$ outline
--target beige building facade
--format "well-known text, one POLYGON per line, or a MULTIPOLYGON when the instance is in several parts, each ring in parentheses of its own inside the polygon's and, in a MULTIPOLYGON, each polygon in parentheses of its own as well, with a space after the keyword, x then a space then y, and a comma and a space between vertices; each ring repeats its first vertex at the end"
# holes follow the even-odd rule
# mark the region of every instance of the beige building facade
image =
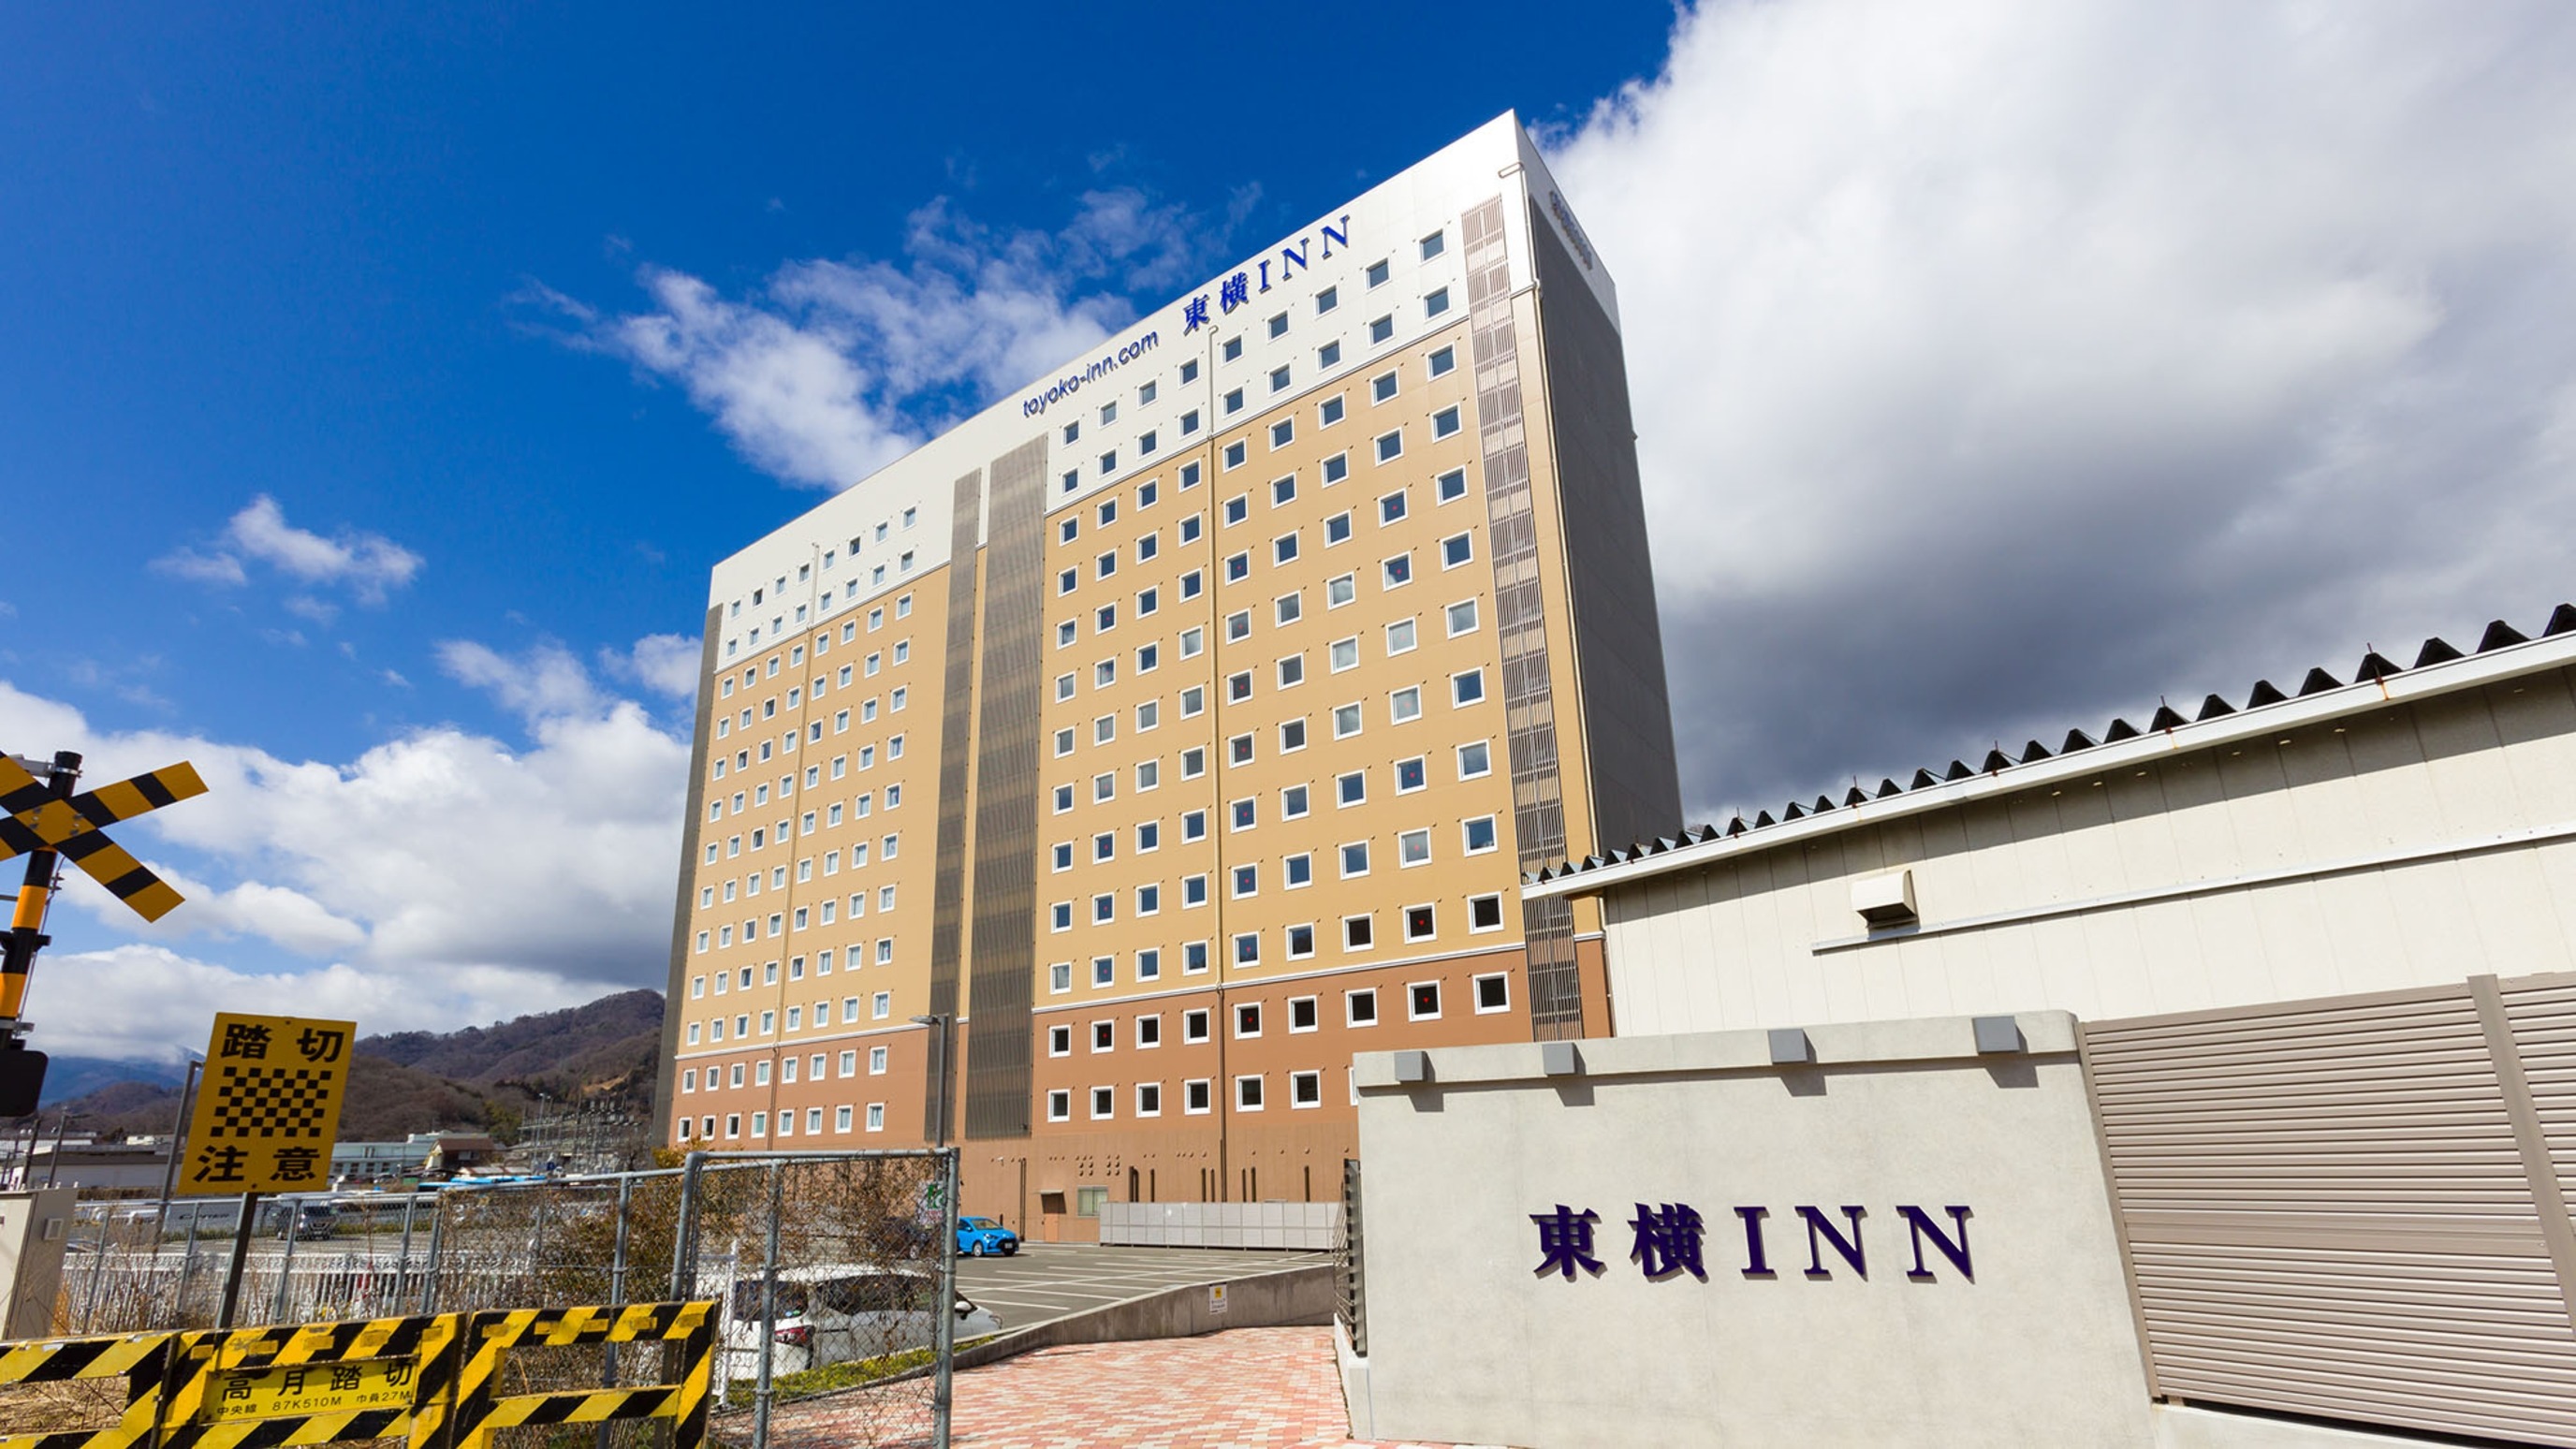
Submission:
POLYGON ((1526 870, 1679 825, 1678 794, 1612 283, 1516 119, 1501 117, 719 564, 712 581, 660 1103, 672 1144, 715 1151, 964 1143, 968 1206, 1057 1237, 1087 1238, 1105 1202, 1329 1200, 1356 1145, 1354 1051, 1567 1038, 1608 1030, 1597 915, 1589 905, 1519 898, 1526 870), (953 1062, 915 1016, 956 1019, 953 1062))

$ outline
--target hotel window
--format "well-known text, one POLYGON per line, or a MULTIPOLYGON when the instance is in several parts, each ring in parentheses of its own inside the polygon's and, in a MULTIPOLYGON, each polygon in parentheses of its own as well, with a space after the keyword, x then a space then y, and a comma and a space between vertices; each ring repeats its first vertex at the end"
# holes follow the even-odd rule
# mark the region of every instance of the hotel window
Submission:
POLYGON ((1148 588, 1139 592, 1136 598, 1136 611, 1139 618, 1149 617, 1157 612, 1159 605, 1158 589, 1148 588))
POLYGON ((1267 334, 1271 339, 1285 335, 1289 325, 1288 315, 1284 312, 1267 319, 1267 334))
POLYGON ((1185 908, 1193 908, 1205 905, 1207 901, 1207 878, 1203 875, 1193 875, 1182 878, 1183 899, 1185 908))
POLYGON ((1450 307, 1450 293, 1445 286, 1426 295, 1424 299, 1424 310, 1426 317, 1434 317, 1444 314, 1450 307))
POLYGON ((1470 855, 1490 852, 1497 848, 1498 838, 1495 817, 1489 815, 1467 819, 1461 823, 1464 851, 1470 855))
POLYGON ((1259 1075, 1246 1075, 1235 1078, 1237 1110, 1246 1112, 1259 1111, 1263 1106, 1263 1077, 1259 1075))
MULTIPOLYGON (((1273 392, 1286 391, 1291 382, 1291 372, 1288 366, 1274 368, 1270 375, 1270 385, 1273 392)), ((1286 422, 1273 425, 1272 434, 1272 446, 1276 448, 1284 445, 1286 440, 1282 435, 1282 429, 1289 427, 1286 422)), ((1289 436, 1293 436, 1292 429, 1289 436)))
POLYGON ((1136 1115, 1143 1117, 1159 1117, 1161 1107, 1159 1083, 1145 1083, 1136 1085, 1136 1115))
POLYGON ((1343 844, 1340 848, 1341 876, 1346 879, 1366 876, 1370 869, 1368 841, 1343 844))
POLYGON ((1351 539, 1353 531, 1352 513, 1345 511, 1329 517, 1324 521, 1325 540, 1328 548, 1351 539))
POLYGON ((1344 400, 1340 395, 1323 400, 1318 409, 1319 427, 1329 427, 1342 421, 1345 415, 1346 407, 1344 400))
POLYGON ((1244 465, 1248 457, 1248 444, 1239 440, 1225 446, 1223 459, 1224 467, 1230 471, 1244 465))
POLYGON ((1377 437, 1374 442, 1376 461, 1382 465, 1401 456, 1403 449, 1401 428, 1387 432, 1377 437))
POLYGON ((1366 270, 1366 284, 1372 289, 1387 282, 1390 275, 1390 263, 1384 259, 1370 265, 1366 270))
POLYGON ((835 1108, 835 1131, 845 1133, 851 1130, 853 1113, 850 1106, 845 1105, 835 1108))
MULTIPOLYGON (((1373 917, 1366 914, 1344 918, 1345 951, 1357 951, 1368 949, 1373 943, 1373 917)), ((1364 994, 1369 997, 1370 1021, 1374 1021, 1374 991, 1364 993, 1352 993, 1356 995, 1364 994)), ((1354 1020, 1354 1024, 1368 1024, 1354 1020)))
POLYGON ((1206 1008, 1186 1010, 1183 1014, 1183 1039, 1185 1043, 1203 1043, 1209 1040, 1210 1013, 1206 1008))
POLYGON ((1071 973, 1071 964, 1067 962, 1057 962, 1050 965, 1050 989, 1052 993, 1063 993, 1070 991, 1071 973))
POLYGON ((1201 414, 1193 408, 1183 414, 1180 421, 1180 429, 1183 435, 1187 436, 1198 431, 1201 425, 1201 414))
POLYGON ((1235 1008, 1234 1035, 1237 1039, 1256 1038, 1262 1036, 1262 1009, 1260 1003, 1243 1003, 1235 1008))
POLYGON ((1335 707, 1333 711, 1334 737, 1338 739, 1348 738, 1361 732, 1362 726, 1362 706, 1356 702, 1335 707))
POLYGON ((1309 813, 1309 787, 1303 783, 1283 788, 1280 793, 1283 819, 1300 819, 1309 813))
POLYGON ((1462 428, 1460 408, 1454 405, 1434 414, 1433 418, 1434 440, 1448 438, 1460 432, 1462 428))
POLYGON ((1500 896, 1488 894, 1469 898, 1471 932, 1487 932, 1501 929, 1503 925, 1502 903, 1500 896))
POLYGON ((1226 616, 1224 623, 1228 642, 1237 642, 1249 637, 1251 630, 1249 610, 1232 613, 1226 616))
POLYGON ((889 1070, 889 1049, 883 1045, 870 1048, 868 1070, 870 1075, 883 1075, 889 1070))
POLYGON ((1245 406, 1244 392, 1240 387, 1229 391, 1222 396, 1225 413, 1231 414, 1241 410, 1245 406))
POLYGON ((1095 1054, 1106 1053, 1115 1049, 1115 1021, 1096 1021, 1091 1024, 1091 1039, 1090 1050, 1095 1054))
POLYGON ((1381 344, 1391 339, 1394 333, 1394 325, 1391 315, 1378 317, 1369 323, 1369 336, 1372 344, 1381 344))
POLYGON ((1292 1091, 1291 1100, 1292 1108, 1312 1108, 1320 1105, 1320 1075, 1317 1071, 1310 1070, 1290 1073, 1292 1091))
POLYGON ((1442 376, 1455 369, 1456 363, 1454 346, 1444 346, 1431 353, 1428 358, 1428 375, 1435 378, 1442 376))
POLYGON ((1338 453, 1324 459, 1321 468, 1322 481, 1326 487, 1340 482, 1348 476, 1348 460, 1347 453, 1338 453))
POLYGON ((1396 761, 1393 771, 1397 794, 1408 794, 1423 789, 1427 783, 1425 761, 1419 756, 1396 761))
POLYGON ((1069 1089, 1053 1089, 1047 1093, 1047 1120, 1051 1122, 1062 1122, 1069 1121, 1071 1116, 1070 1093, 1069 1089))
MULTIPOLYGON (((885 1103, 871 1103, 867 1105, 866 1128, 867 1132, 880 1132, 884 1130, 885 1120, 885 1103)), ((842 1111, 846 1113, 847 1109, 843 1107, 842 1111)))
POLYGON ((1244 864, 1232 867, 1232 896, 1237 899, 1250 897, 1258 894, 1258 864, 1244 864))
POLYGON ((1401 490, 1381 497, 1378 501, 1378 509, 1382 526, 1393 524, 1405 518, 1409 512, 1406 492, 1401 490))
POLYGON ((1048 1035, 1049 1053, 1050 1057, 1064 1057, 1072 1054, 1072 1029, 1069 1024, 1050 1027, 1048 1035))
POLYGON ((1290 888, 1301 888, 1312 883, 1312 854, 1302 852, 1284 857, 1282 861, 1283 882, 1290 888))
POLYGON ((1223 345, 1221 360, 1228 362, 1239 359, 1243 351, 1243 339, 1239 337, 1227 339, 1223 345))
POLYGON ((1326 586, 1328 609, 1350 604, 1355 598, 1355 575, 1345 574, 1328 580, 1326 586))
POLYGON ((1315 310, 1318 315, 1329 313, 1338 305, 1337 287, 1328 286, 1316 294, 1314 300, 1315 310))
MULTIPOLYGON (((1179 581, 1180 597, 1184 600, 1194 599, 1202 593, 1203 581, 1201 572, 1194 569, 1181 575, 1179 581)), ((1183 657, 1188 657, 1189 651, 1185 649, 1183 657)))
POLYGON ((1382 403, 1396 396, 1399 384, 1399 374, 1395 371, 1390 371, 1371 379, 1371 399, 1373 403, 1382 403))
POLYGON ((1310 958, 1314 953, 1313 928, 1311 924, 1296 924, 1288 927, 1285 932, 1285 947, 1288 958, 1293 960, 1310 958))
POLYGON ((1303 717, 1282 722, 1279 726, 1280 742, 1279 748, 1283 753, 1301 750, 1306 746, 1306 723, 1303 717))
POLYGON ((1094 1120, 1108 1119, 1114 1116, 1114 1089, 1106 1086, 1096 1086, 1090 1089, 1090 1118, 1094 1120))
POLYGON ((1199 373, 1199 364, 1196 360, 1183 361, 1179 373, 1179 381, 1184 384, 1194 381, 1199 373))
POLYGON ((1225 579, 1230 583, 1242 581, 1248 577, 1249 569, 1249 551, 1232 554, 1224 562, 1225 579))
POLYGON ((1483 777, 1491 772, 1490 747, 1488 742, 1478 741, 1457 746, 1458 779, 1463 780, 1483 777))
POLYGON ((1137 391, 1137 399, 1140 405, 1148 405, 1155 401, 1158 389, 1158 383, 1149 381, 1141 385, 1137 391))
POLYGON ((1419 246, 1421 260, 1429 260, 1441 254, 1445 249, 1445 229, 1433 233, 1421 239, 1419 246))
POLYGON ((1211 1082, 1207 1079, 1197 1079, 1184 1082, 1184 1109, 1187 1114, 1202 1115, 1211 1111, 1211 1082))
POLYGON ((1419 717, 1421 713, 1420 692, 1419 687, 1409 687, 1390 692, 1390 720, 1396 723, 1408 722, 1419 717))
POLYGON ((1248 966, 1260 964, 1260 932, 1248 932, 1235 935, 1233 939, 1233 960, 1239 966, 1248 966))
POLYGON ((1453 693, 1453 706, 1464 707, 1483 701, 1485 695, 1485 688, 1481 668, 1462 672, 1452 677, 1453 693))
POLYGON ((1274 600, 1274 624, 1283 626, 1297 622, 1302 616, 1302 599, 1299 593, 1292 592, 1274 600))
POLYGON ((1431 858, 1430 833, 1426 828, 1400 832, 1398 837, 1400 866, 1409 867, 1430 863, 1431 858))
POLYGON ((1284 565, 1293 561, 1299 556, 1299 535, 1294 531, 1273 539, 1274 566, 1284 565))
MULTIPOLYGON (((1402 913, 1406 941, 1418 942, 1432 939, 1436 934, 1436 917, 1434 907, 1426 904, 1408 907, 1402 913)), ((1433 1015, 1437 1014, 1435 989, 1433 1015)))
POLYGON ((1398 588, 1411 581, 1410 552, 1382 560, 1382 587, 1386 589, 1398 588))
MULTIPOLYGON (((1138 981, 1152 981, 1160 978, 1160 948, 1143 948, 1136 953, 1135 974, 1138 981)), ((1139 1022, 1140 1037, 1144 1035, 1148 1023, 1152 1024, 1154 1041, 1142 1044, 1157 1044, 1159 1040, 1159 1018, 1141 1018, 1139 1022)))
MULTIPOLYGON (((1145 760, 1137 763, 1135 767, 1135 788, 1140 792, 1153 790, 1159 786, 1159 760, 1145 760)), ((1145 708, 1140 705, 1140 712, 1145 708)))
POLYGON ((1139 562, 1149 561, 1158 554, 1158 535, 1154 533, 1146 533, 1138 538, 1135 543, 1136 552, 1139 562))
POLYGON ((1478 603, 1474 598, 1448 605, 1446 609, 1446 624, 1448 637, 1455 637, 1474 632, 1478 626, 1478 603))

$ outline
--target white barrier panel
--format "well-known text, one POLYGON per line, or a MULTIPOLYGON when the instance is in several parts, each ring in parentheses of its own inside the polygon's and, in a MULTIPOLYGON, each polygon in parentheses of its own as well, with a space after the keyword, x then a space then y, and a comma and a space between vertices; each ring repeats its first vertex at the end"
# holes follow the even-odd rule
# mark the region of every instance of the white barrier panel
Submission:
POLYGON ((1341 1246, 1342 1206, 1336 1203, 1265 1202, 1261 1203, 1105 1203, 1100 1209, 1099 1240, 1103 1245, 1331 1250, 1341 1246))

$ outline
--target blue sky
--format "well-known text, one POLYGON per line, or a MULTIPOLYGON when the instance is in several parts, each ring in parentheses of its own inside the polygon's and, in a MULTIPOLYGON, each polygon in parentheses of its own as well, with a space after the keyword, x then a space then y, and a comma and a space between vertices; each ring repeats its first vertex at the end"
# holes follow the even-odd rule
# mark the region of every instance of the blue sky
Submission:
POLYGON ((2576 333, 2576 33, 2568 6, 2000 0, 1768 0, 1703 6, 822 9, 733 14, 623 7, 14 7, 0 28, 0 487, 12 502, 0 591, 0 749, 89 749, 102 775, 194 758, 215 790, 125 833, 191 900, 149 931, 86 887, 68 891, 32 1008, 53 1051, 143 1055, 199 1038, 214 1006, 343 1011, 371 1030, 481 1021, 661 980, 675 867, 694 632, 710 563, 1127 318, 1507 108, 1530 120, 1619 286, 1690 818, 1710 819, 2201 696, 2445 634, 2464 643, 2497 614, 2530 628, 2576 589, 2576 333))

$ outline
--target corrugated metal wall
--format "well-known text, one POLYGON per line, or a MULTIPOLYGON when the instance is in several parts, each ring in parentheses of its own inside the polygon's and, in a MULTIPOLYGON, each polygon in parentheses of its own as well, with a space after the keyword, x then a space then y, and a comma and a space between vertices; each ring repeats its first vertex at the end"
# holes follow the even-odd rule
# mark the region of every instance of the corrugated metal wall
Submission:
POLYGON ((2458 986, 2089 1024, 2082 1041, 2154 1391, 2160 1396, 2576 1447, 2576 1228, 2570 1225, 2565 1184, 2576 1179, 2576 974, 2503 982, 2484 976, 2458 986))

